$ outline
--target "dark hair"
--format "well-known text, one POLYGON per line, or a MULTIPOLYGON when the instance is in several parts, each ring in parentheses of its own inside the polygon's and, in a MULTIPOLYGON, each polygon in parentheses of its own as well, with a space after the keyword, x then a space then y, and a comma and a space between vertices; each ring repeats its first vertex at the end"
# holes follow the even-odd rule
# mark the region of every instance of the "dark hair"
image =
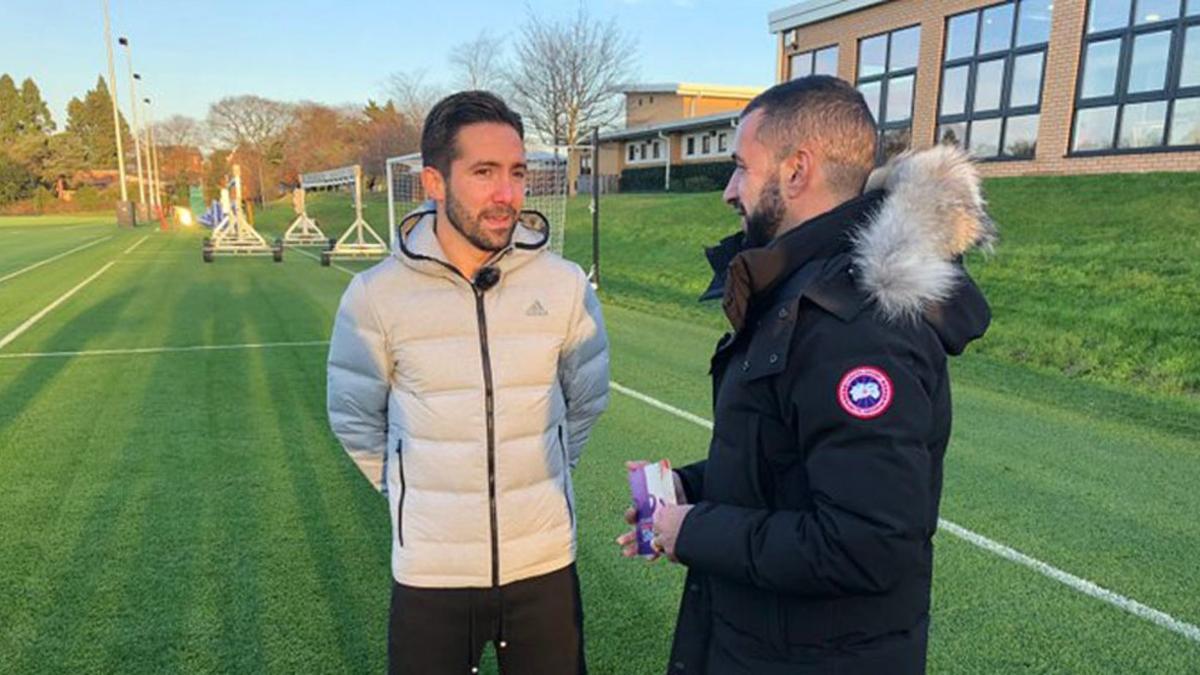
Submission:
POLYGON ((807 143, 815 146, 825 160, 824 168, 831 189, 848 196, 860 192, 875 163, 877 130, 871 112, 860 92, 844 80, 824 75, 813 75, 778 84, 761 93, 748 104, 741 114, 742 119, 760 108, 765 115, 757 133, 757 140, 770 148, 779 160, 794 152, 799 145, 807 143))
POLYGON ((520 115, 513 111, 496 95, 486 91, 473 90, 455 93, 440 100, 427 115, 421 137, 421 152, 424 166, 434 167, 444 176, 448 177, 451 163, 457 158, 457 133, 462 127, 477 123, 490 122, 510 125, 524 140, 524 128, 520 115))

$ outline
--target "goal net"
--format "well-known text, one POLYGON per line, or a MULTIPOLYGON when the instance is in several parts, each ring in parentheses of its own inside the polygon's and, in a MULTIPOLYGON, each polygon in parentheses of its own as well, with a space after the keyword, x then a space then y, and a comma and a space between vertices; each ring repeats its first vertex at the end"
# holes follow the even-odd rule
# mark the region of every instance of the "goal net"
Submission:
MULTIPOLYGON (((562 255, 567 223, 567 208, 568 182, 566 153, 530 152, 527 156, 528 169, 525 191, 524 209, 537 211, 544 215, 550 224, 550 235, 549 248, 558 254, 562 255)), ((426 199, 420 180, 422 161, 419 152, 387 159, 386 167, 388 192, 389 241, 395 249, 396 229, 405 216, 420 207, 426 199)))

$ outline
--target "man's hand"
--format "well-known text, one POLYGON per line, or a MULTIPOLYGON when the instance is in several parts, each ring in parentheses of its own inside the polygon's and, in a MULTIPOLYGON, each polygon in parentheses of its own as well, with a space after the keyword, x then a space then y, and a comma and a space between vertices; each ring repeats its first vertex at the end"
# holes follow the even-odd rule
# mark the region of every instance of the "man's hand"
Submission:
MULTIPOLYGON (((637 557, 637 537, 636 524, 637 520, 636 509, 630 507, 623 513, 625 523, 635 528, 621 535, 616 539, 616 543, 620 546, 624 557, 637 557)), ((673 480, 677 503, 681 505, 686 505, 686 495, 681 481, 677 473, 672 471, 673 480)), ((634 470, 650 462, 643 460, 625 462, 626 471, 634 470)), ((656 560, 660 555, 661 551, 650 556, 648 560, 656 560)), ((658 511, 668 507, 664 505, 659 507, 658 511)))
POLYGON ((654 521, 653 525, 655 548, 673 562, 678 562, 675 552, 676 543, 681 526, 688 512, 693 507, 689 505, 664 505, 659 506, 654 513, 654 521))

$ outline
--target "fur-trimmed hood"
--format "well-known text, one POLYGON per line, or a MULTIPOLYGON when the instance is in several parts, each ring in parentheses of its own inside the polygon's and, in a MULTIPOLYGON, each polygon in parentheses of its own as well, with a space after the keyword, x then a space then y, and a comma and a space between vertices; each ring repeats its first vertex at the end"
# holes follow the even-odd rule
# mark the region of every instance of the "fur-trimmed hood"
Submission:
POLYGON ((766 247, 746 248, 741 231, 705 252, 716 275, 701 300, 722 298, 723 309, 735 330, 740 330, 750 310, 810 263, 823 261, 824 270, 805 284, 805 296, 846 321, 866 306, 887 322, 927 321, 938 333, 949 353, 957 354, 986 330, 990 315, 985 299, 962 267, 960 257, 972 248, 991 248, 996 238, 995 227, 985 211, 978 173, 969 157, 957 148, 942 146, 903 154, 872 174, 863 194, 778 236, 766 247))
POLYGON ((903 153, 872 173, 864 191, 883 190, 887 194, 878 209, 853 236, 853 256, 861 286, 885 317, 891 320, 916 318, 931 306, 945 301, 952 295, 963 273, 956 259, 973 248, 991 249, 997 237, 994 223, 986 213, 977 169, 966 153, 953 146, 940 145, 930 149, 903 153))

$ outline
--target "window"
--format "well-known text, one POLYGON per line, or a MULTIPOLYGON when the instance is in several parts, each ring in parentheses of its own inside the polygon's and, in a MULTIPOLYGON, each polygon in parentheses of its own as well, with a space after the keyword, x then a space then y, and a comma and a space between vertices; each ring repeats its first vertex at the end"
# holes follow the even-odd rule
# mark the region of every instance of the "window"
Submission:
POLYGON ((1200 0, 1089 0, 1083 41, 1071 146, 1072 153, 1105 153, 1177 147, 1200 148, 1200 136, 1197 132, 1197 112, 1200 107, 1200 0))
POLYGON ((643 139, 645 140, 632 141, 628 142, 626 147, 627 163, 632 164, 661 164, 663 160, 663 145, 661 140, 655 139, 643 139))
POLYGON ((695 133, 683 139, 683 158, 703 158, 714 157, 723 155, 728 156, 730 152, 730 144, 733 132, 727 129, 721 130, 714 129, 695 133))
POLYGON ((652 159, 660 159, 660 142, 656 140, 652 145, 652 159))
POLYGON ((790 78, 795 79, 811 75, 827 75, 836 76, 838 56, 838 47, 835 45, 825 48, 797 53, 790 56, 790 78))
POLYGON ((938 120, 938 141, 962 146, 981 159, 1031 159, 1035 156, 1047 46, 1049 38, 1053 0, 1012 0, 947 18, 945 56, 943 65, 938 120))
POLYGON ((914 26, 859 40, 858 86, 880 130, 879 148, 880 160, 886 159, 908 148, 911 143, 911 128, 917 64, 919 54, 920 26, 914 26))

